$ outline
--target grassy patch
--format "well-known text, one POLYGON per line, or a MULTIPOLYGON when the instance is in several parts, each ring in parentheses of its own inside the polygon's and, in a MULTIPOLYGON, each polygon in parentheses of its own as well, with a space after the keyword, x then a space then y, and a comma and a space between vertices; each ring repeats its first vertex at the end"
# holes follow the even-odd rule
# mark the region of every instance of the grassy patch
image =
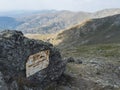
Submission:
POLYGON ((65 49, 62 51, 64 56, 72 56, 77 57, 81 56, 88 57, 94 56, 95 57, 120 57, 120 44, 100 44, 96 45, 91 45, 77 46, 76 48, 72 49, 65 49))

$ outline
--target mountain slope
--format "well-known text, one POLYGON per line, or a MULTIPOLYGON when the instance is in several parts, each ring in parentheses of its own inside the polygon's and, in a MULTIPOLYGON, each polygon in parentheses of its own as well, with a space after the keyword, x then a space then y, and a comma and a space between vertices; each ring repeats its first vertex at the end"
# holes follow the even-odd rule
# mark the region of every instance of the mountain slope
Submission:
POLYGON ((26 22, 17 27, 18 30, 23 30, 23 32, 27 33, 31 32, 32 33, 53 33, 58 31, 62 29, 64 29, 71 26, 72 25, 74 25, 80 22, 86 20, 84 19, 89 19, 90 15, 89 13, 80 12, 78 13, 67 11, 59 11, 57 12, 44 14, 40 14, 24 17, 17 20, 20 20, 26 22))
POLYGON ((67 28, 82 22, 88 19, 95 18, 99 18, 113 15, 118 14, 120 14, 120 9, 104 9, 106 10, 102 10, 94 13, 83 12, 79 12, 63 11, 58 11, 50 13, 42 14, 37 14, 30 16, 26 16, 22 18, 19 18, 25 22, 25 23, 22 24, 18 27, 16 28, 19 30, 23 30, 23 32, 28 33, 54 33, 56 32, 67 28))
POLYGON ((57 41, 61 40, 61 43, 57 46, 63 47, 67 47, 76 46, 83 45, 98 44, 115 43, 120 43, 120 38, 119 40, 120 36, 120 15, 116 15, 112 16, 98 19, 94 19, 90 20, 78 25, 66 30, 61 33, 60 32, 56 38, 56 41, 59 40, 57 41))

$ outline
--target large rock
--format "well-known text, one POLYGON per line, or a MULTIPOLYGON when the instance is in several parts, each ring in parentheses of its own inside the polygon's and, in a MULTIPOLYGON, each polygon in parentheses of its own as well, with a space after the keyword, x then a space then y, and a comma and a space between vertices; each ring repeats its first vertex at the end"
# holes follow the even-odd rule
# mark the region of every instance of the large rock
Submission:
POLYGON ((11 30, 13 31, 7 30, 6 31, 2 31, 0 34, 0 73, 1 71, 0 76, 2 78, 3 78, 1 82, 3 83, 1 84, 0 82, 0 86, 6 89, 11 90, 41 90, 45 87, 49 85, 51 83, 59 79, 59 78, 62 74, 63 73, 65 68, 66 62, 62 61, 62 59, 60 53, 56 48, 51 45, 53 44, 47 43, 42 41, 29 39, 23 36, 22 32, 11 30), (48 67, 41 70, 34 74, 29 77, 26 77, 26 63, 30 55, 33 55, 41 51, 45 51, 43 50, 49 50, 50 52, 49 59, 49 63, 48 67), (2 77, 1 76, 2 74, 2 77), (3 85, 5 86, 2 86, 3 85))

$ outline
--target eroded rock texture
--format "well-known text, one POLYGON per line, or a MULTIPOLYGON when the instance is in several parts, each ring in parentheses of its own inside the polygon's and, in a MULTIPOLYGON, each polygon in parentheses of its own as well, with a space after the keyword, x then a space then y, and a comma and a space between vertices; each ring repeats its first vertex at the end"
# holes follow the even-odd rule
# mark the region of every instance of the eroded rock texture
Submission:
POLYGON ((41 90, 46 87, 51 83, 57 80, 62 74, 65 68, 66 62, 62 61, 62 59, 60 53, 57 49, 52 46, 52 44, 48 43, 42 41, 29 39, 23 36, 22 32, 17 31, 13 31, 7 30, 0 33, 0 73, 0 78, 3 80, 0 80, 0 86, 2 89, 0 88, 0 90, 36 90, 41 90), (49 64, 48 67, 42 70, 41 70, 33 75, 27 78, 26 75, 26 63, 29 56, 39 52, 39 51, 43 51, 46 50, 50 50, 49 60, 49 64))

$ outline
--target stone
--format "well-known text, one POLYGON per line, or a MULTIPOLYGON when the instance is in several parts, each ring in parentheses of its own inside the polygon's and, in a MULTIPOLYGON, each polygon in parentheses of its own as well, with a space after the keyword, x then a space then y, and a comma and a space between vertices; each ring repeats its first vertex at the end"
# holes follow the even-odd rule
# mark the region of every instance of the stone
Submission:
POLYGON ((48 67, 49 63, 49 50, 44 50, 46 51, 42 51, 33 55, 29 56, 29 57, 26 63, 26 77, 28 77, 43 69, 48 67))
MULTIPOLYGON (((38 90, 43 89, 51 83, 54 82, 60 78, 63 73, 65 69, 66 63, 67 62, 63 61, 60 53, 58 49, 57 49, 51 44, 50 43, 41 41, 42 40, 37 40, 29 39, 24 36, 22 32, 13 30, 6 30, 1 32, 0 33, 0 72, 2 73, 4 81, 7 86, 10 90, 38 90), (36 70, 35 72, 29 75, 26 73, 30 71, 27 68, 28 63, 30 58, 38 54, 38 57, 34 57, 39 59, 33 59, 38 61, 40 62, 44 63, 47 66, 44 66, 37 70, 35 69, 33 69, 33 71, 36 70), (43 53, 43 56, 39 58, 40 57, 43 53), (40 53, 42 54, 39 54, 40 53), (43 59, 40 59, 41 58, 43 59)), ((41 63, 39 63, 38 66, 40 65, 41 67, 41 63)), ((37 63, 33 63, 34 66, 37 63)))
POLYGON ((72 57, 70 57, 66 59, 68 63, 72 63, 81 64, 83 63, 81 59, 76 59, 72 57))
POLYGON ((0 90, 8 90, 7 86, 3 78, 3 76, 1 72, 0 73, 0 90))
POLYGON ((69 57, 67 60, 68 63, 73 62, 75 62, 75 59, 73 57, 69 57))

